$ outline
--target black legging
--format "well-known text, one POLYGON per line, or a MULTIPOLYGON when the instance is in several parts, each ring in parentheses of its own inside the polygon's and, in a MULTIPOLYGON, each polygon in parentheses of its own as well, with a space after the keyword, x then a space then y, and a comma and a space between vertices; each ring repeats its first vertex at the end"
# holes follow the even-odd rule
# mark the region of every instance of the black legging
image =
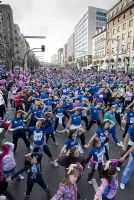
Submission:
MULTIPOLYGON (((55 121, 54 131, 56 131, 57 128, 59 123, 59 118, 57 117, 56 116, 55 121)), ((62 120, 62 124, 64 128, 66 127, 65 124, 65 118, 63 116, 62 120)))
POLYGON ((121 118, 120 113, 115 113, 115 117, 116 121, 120 124, 118 125, 121 125, 121 118))
MULTIPOLYGON (((45 146, 44 144, 43 149, 47 156, 51 159, 52 157, 52 153, 50 151, 48 146, 46 144, 45 146)), ((33 150, 33 152, 38 152, 40 148, 41 147, 35 147, 33 150)))
POLYGON ((56 142, 53 131, 52 133, 48 134, 46 134, 46 143, 48 142, 50 135, 55 143, 55 140, 56 142))
POLYGON ((17 148, 18 139, 21 138, 22 138, 27 148, 31 147, 30 146, 30 143, 27 138, 26 135, 25 131, 23 130, 25 129, 19 129, 21 130, 17 130, 13 132, 13 137, 14 151, 15 152, 17 148))
POLYGON ((47 189, 47 185, 45 183, 41 174, 38 174, 36 178, 37 179, 33 179, 29 177, 27 179, 27 188, 26 195, 30 195, 33 187, 34 185, 34 183, 38 183, 42 189, 43 188, 45 191, 47 189))
POLYGON ((101 121, 99 120, 95 121, 95 120, 90 119, 88 127, 88 129, 89 131, 91 127, 94 123, 98 123, 97 124, 99 127, 101 125, 101 121))
POLYGON ((85 144, 85 136, 83 132, 79 137, 80 137, 81 143, 83 147, 85 144))
POLYGON ((86 115, 84 118, 84 116, 80 119, 83 120, 85 122, 86 130, 88 130, 88 117, 86 115))
POLYGON ((4 181, 0 183, 0 193, 1 195, 5 195, 9 200, 15 200, 11 193, 7 190, 8 186, 8 181, 7 183, 4 179, 4 181))
POLYGON ((5 106, 4 105, 0 105, 0 116, 3 120, 3 118, 5 111, 5 106))

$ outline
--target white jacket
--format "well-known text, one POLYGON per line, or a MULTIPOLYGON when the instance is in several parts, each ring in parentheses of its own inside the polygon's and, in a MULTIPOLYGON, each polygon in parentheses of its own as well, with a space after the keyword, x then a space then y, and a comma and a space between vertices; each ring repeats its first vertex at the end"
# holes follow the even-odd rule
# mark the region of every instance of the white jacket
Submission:
POLYGON ((9 151, 4 157, 2 160, 3 166, 3 171, 6 172, 7 172, 13 169, 14 167, 15 169, 16 163, 14 157, 13 151, 14 149, 14 144, 9 142, 4 143, 10 146, 10 150, 9 151))
POLYGON ((4 99, 2 95, 2 92, 0 90, 0 105, 4 105, 5 103, 4 99))

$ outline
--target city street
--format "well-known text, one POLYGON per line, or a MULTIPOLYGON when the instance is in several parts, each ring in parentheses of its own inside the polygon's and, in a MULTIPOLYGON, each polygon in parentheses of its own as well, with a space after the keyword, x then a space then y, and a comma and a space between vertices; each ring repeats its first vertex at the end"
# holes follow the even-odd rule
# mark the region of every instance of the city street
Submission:
MULTIPOLYGON (((48 185, 50 187, 50 191, 51 191, 53 195, 56 191, 59 183, 63 178, 64 176, 64 168, 60 166, 57 168, 55 168, 51 165, 49 160, 45 154, 44 154, 42 162, 43 170, 43 176, 45 181, 48 185)), ((98 172, 95 173, 95 175, 94 186, 88 184, 87 179, 88 169, 85 169, 85 170, 82 175, 82 177, 78 185, 79 185, 79 190, 81 195, 81 199, 83 200, 87 199, 88 200, 93 200, 94 194, 95 194, 96 182, 98 186, 100 183, 98 176, 98 172)), ((14 180, 12 184, 10 184, 9 189, 15 198, 17 200, 23 200, 24 198, 24 193, 26 189, 26 178, 25 180, 19 181, 14 180)), ((119 190, 118 188, 117 200, 133 200, 133 190, 134 180, 132 177, 129 183, 124 191, 119 190)), ((19 169, 23 167, 24 161, 23 159, 25 154, 28 153, 28 152, 22 140, 19 140, 17 152, 16 152, 15 156, 17 163, 17 169, 19 169)), ((65 139, 65 134, 59 135, 57 133, 56 137, 57 141, 58 141, 59 145, 58 147, 54 145, 52 140, 50 138, 49 145, 51 150, 54 158, 57 158, 62 147, 65 139)), ((30 200, 37 200, 35 199, 41 200, 45 199, 45 194, 43 190, 37 185, 35 185, 33 190, 32 193, 30 200)), ((122 152, 120 148, 121 147, 116 147, 111 138, 110 147, 110 158, 119 158, 122 152)), ((91 129, 89 133, 87 131, 85 134, 87 143, 93 134, 95 130, 96 126, 94 125, 91 129)), ((14 117, 12 110, 9 110, 10 115, 9 113, 8 119, 10 120, 14 117)), ((122 168, 121 172, 119 172, 119 181, 122 174, 122 169, 123 171, 125 164, 126 166, 126 162, 125 162, 122 168)), ((12 141, 12 138, 10 133, 7 138, 8 141, 12 141)), ((118 130, 118 136, 121 137, 122 131, 118 130)), ((26 177, 26 173, 22 174, 26 177)), ((63 129, 61 126, 59 130, 63 129)))
POLYGON ((134 200, 134 78, 134 0, 29 0, 1 0, 0 5, 0 200, 134 200), (15 173, 21 169, 20 175, 15 173))

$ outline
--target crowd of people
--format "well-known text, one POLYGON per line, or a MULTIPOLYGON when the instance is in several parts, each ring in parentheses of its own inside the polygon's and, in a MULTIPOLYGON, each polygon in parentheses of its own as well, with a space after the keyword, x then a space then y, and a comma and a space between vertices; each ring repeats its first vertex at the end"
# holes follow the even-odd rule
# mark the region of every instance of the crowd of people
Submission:
MULTIPOLYGON (((0 200, 15 199, 12 194, 8 191, 8 183, 15 179, 24 180, 23 172, 27 171, 27 182, 24 200, 29 199, 35 182, 45 191, 48 199, 55 200, 78 200, 82 199, 77 184, 81 177, 85 168, 88 168, 87 181, 91 186, 95 171, 98 170, 101 184, 94 196, 94 200, 99 200, 102 195, 102 200, 115 200, 120 182, 120 188, 124 190, 134 170, 134 74, 125 74, 124 72, 106 71, 94 72, 90 70, 86 71, 76 71, 72 69, 68 69, 52 68, 54 69, 45 68, 32 73, 28 71, 23 73, 16 73, 8 72, 1 77, 0 86, 0 128, 5 129, 5 134, 7 137, 10 132, 12 136, 12 141, 4 141, 0 153, 0 200), (60 165, 65 167, 65 176, 58 186, 54 186, 58 188, 53 196, 50 190, 44 180, 42 173, 42 158, 45 152, 54 168, 60 165), (20 159, 24 159, 24 166, 17 171, 15 158, 16 152, 20 147, 16 146, 21 138, 29 152, 20 159), (57 147, 58 145, 58 138, 63 134, 65 140, 62 145, 58 158, 54 157, 51 147, 48 143, 50 136, 57 147), (113 150, 110 147, 111 143, 111 137, 118 151, 121 150, 122 154, 118 159, 116 154, 113 160, 108 153, 113 150), (5 113, 8 112, 8 106, 14 112, 15 116, 10 123, 4 120, 5 113), (92 137, 87 142, 87 134, 94 130, 92 125, 96 128, 92 137), (122 164, 128 157, 128 163, 122 173, 122 164), (121 171, 122 175, 121 180, 118 180, 118 171, 121 171), (121 135, 120 137, 117 128, 120 128, 121 135)), ((91 199, 89 194, 87 200, 91 199)))

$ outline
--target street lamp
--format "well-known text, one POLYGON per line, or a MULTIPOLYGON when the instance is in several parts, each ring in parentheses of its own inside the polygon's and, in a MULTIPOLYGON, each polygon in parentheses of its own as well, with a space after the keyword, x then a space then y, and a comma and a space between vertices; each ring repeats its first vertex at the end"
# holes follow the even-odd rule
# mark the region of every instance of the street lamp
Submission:
POLYGON ((120 40, 121 39, 113 38, 102 38, 102 41, 116 41, 117 42, 117 46, 116 51, 117 49, 116 58, 116 63, 115 61, 116 68, 116 72, 118 69, 118 64, 119 54, 120 40))
POLYGON ((23 65, 22 63, 23 69, 23 73, 24 75, 24 71, 25 59, 29 52, 33 51, 34 50, 42 50, 39 52, 44 52, 45 50, 45 45, 42 45, 41 48, 33 48, 27 51, 24 56, 23 61, 23 65))

